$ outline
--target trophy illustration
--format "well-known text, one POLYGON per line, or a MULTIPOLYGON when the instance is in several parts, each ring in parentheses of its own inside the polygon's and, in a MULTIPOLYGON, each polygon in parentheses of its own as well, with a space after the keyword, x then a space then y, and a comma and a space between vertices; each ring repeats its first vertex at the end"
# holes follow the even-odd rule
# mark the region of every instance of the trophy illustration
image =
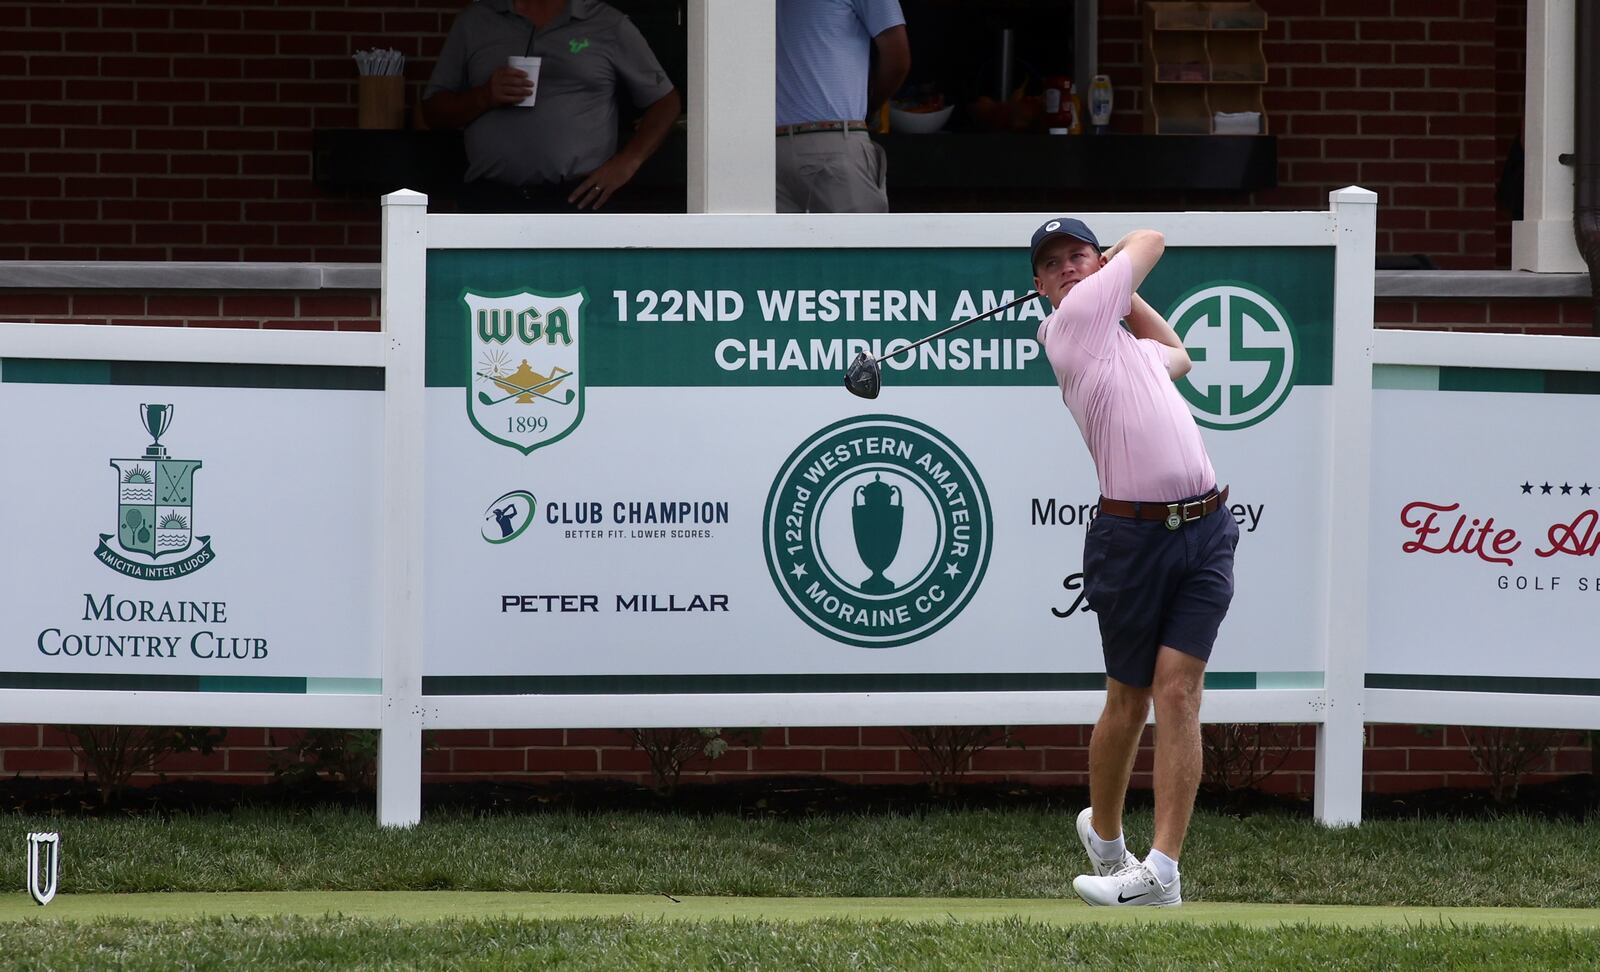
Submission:
POLYGON ((170 425, 174 409, 172 404, 141 404, 141 417, 144 427, 153 437, 153 443, 145 449, 146 458, 164 458, 168 455, 166 447, 159 444, 160 437, 170 425))
POLYGON ((882 483, 879 473, 871 484, 855 487, 851 514, 857 553, 873 573, 859 586, 862 592, 870 594, 886 594, 895 591, 896 585, 883 575, 883 570, 893 562, 901 542, 904 514, 899 487, 882 483))

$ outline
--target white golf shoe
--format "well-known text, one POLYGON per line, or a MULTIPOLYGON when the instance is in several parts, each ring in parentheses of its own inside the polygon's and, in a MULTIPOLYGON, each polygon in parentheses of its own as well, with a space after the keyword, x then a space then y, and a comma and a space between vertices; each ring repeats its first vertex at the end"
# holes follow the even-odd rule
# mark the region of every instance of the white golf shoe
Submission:
POLYGON ((1101 877, 1108 876, 1122 868, 1139 864, 1138 859, 1125 849, 1120 860, 1113 859, 1108 860, 1097 857, 1090 840, 1091 828, 1092 808, 1086 808, 1077 816, 1076 829, 1081 843, 1090 861, 1095 875, 1101 877))
POLYGON ((1163 885, 1148 864, 1136 860, 1130 865, 1124 865, 1108 876, 1083 875, 1074 879, 1073 888, 1085 902, 1093 906, 1142 906, 1169 907, 1181 905, 1181 874, 1175 875, 1171 884, 1163 885))

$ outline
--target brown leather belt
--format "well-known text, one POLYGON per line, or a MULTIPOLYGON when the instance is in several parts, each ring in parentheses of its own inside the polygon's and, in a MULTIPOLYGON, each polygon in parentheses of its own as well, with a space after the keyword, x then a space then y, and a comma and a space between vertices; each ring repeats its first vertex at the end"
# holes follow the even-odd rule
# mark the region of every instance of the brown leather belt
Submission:
POLYGON ((1185 523, 1192 522, 1225 507, 1229 490, 1225 485, 1221 490, 1215 490, 1196 500, 1184 502, 1132 502, 1101 497, 1099 501, 1099 512, 1119 516, 1140 519, 1165 521, 1168 529, 1175 530, 1185 523))
POLYGON ((780 125, 776 127, 776 135, 790 135, 826 131, 837 131, 841 132, 860 131, 864 132, 868 130, 865 122, 857 120, 829 120, 787 125, 780 125))

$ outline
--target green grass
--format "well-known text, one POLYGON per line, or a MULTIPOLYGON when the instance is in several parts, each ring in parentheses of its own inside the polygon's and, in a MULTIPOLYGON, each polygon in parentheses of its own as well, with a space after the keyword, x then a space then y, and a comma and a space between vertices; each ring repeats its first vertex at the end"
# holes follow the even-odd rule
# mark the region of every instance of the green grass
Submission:
MULTIPOLYGON (((623 813, 584 815, 566 813, 482 818, 433 814, 414 830, 379 829, 370 813, 330 810, 307 813, 252 811, 231 815, 113 820, 0 817, 0 845, 20 853, 29 830, 59 830, 63 843, 62 892, 377 890, 542 891, 795 897, 1071 898, 1071 879, 1084 869, 1070 814, 1037 812, 940 812, 917 816, 824 817, 791 821, 623 813)), ((1240 818, 1198 813, 1183 858, 1186 901, 1461 907, 1513 906, 1594 908, 1600 901, 1600 820, 1579 824, 1539 820, 1370 822, 1357 829, 1326 830, 1303 818, 1264 815, 1240 818)), ((1151 820, 1146 812, 1128 818, 1130 842, 1141 853, 1148 845, 1151 820)))
POLYGON ((797 924, 766 921, 686 923, 618 918, 570 920, 478 920, 421 924, 367 919, 290 917, 148 922, 120 919, 78 924, 40 921, 0 926, 0 963, 11 969, 228 969, 544 969, 680 972, 685 969, 825 969, 992 970, 1033 969, 1198 970, 1220 968, 1299 970, 1411 968, 1444 969, 1591 969, 1600 950, 1600 934, 1590 931, 1508 929, 1434 924, 1355 931, 1305 923, 1263 929, 1180 923, 1059 927, 1017 920, 981 923, 822 920, 797 924))

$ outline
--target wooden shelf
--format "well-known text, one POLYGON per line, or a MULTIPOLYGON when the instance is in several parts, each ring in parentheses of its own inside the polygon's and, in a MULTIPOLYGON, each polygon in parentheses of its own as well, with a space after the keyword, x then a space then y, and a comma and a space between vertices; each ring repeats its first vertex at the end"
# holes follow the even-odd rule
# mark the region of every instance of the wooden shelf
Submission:
POLYGON ((1253 2, 1147 2, 1144 7, 1144 131, 1149 134, 1239 134, 1266 135, 1269 131, 1261 93, 1269 74, 1262 43, 1267 14, 1253 2), (1238 116, 1254 113, 1258 121, 1253 131, 1219 131, 1218 114, 1238 116))

